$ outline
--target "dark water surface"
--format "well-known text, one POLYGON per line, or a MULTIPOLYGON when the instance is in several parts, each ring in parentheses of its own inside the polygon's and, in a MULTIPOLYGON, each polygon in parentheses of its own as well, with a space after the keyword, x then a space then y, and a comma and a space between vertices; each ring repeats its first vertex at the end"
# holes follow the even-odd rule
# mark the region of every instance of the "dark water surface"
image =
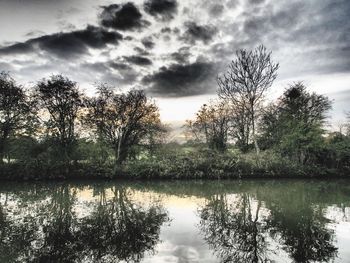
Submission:
POLYGON ((109 182, 93 181, 89 182, 13 183, 0 182, 0 262, 350 262, 350 181, 337 180, 331 181, 317 181, 285 180, 281 181, 255 180, 257 181, 153 182, 109 182))

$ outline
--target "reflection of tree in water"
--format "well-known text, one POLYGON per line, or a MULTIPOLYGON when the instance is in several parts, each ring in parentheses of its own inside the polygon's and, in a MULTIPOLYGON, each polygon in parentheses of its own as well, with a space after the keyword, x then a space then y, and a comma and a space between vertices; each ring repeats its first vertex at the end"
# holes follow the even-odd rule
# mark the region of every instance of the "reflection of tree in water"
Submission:
POLYGON ((76 213, 76 193, 65 184, 52 189, 50 199, 35 202, 35 209, 27 212, 30 216, 17 220, 14 214, 5 215, 5 207, 0 206, 0 262, 58 262, 99 262, 113 262, 124 260, 137 262, 141 260, 146 251, 151 251, 159 239, 160 226, 169 219, 167 214, 158 202, 147 207, 143 207, 130 201, 125 188, 114 189, 114 196, 112 200, 106 201, 104 191, 100 191, 100 201, 95 206, 91 214, 83 218, 79 218, 76 213))
POLYGON ((329 221, 324 215, 323 207, 318 206, 313 206, 304 192, 296 194, 294 191, 284 191, 283 193, 279 193, 271 199, 267 199, 266 204, 271 211, 267 222, 271 235, 282 243, 284 248, 295 262, 327 262, 334 258, 337 254, 337 248, 333 245, 334 237, 334 233, 331 229, 327 229, 326 226, 329 221))
POLYGON ((268 243, 265 238, 269 235, 270 239, 280 244, 294 262, 330 262, 337 254, 337 249, 334 244, 334 232, 326 226, 330 222, 324 215, 324 208, 320 205, 314 205, 305 191, 299 185, 297 189, 264 189, 255 193, 259 201, 254 201, 248 193, 240 194, 238 199, 232 200, 228 199, 225 194, 212 196, 200 211, 201 223, 200 227, 206 241, 215 252, 219 255, 223 262, 268 262, 268 243), (269 211, 265 217, 260 216, 262 203, 269 211))
POLYGON ((73 211, 73 206, 76 200, 76 191, 70 192, 68 185, 60 185, 52 190, 51 199, 48 205, 40 208, 42 213, 45 213, 42 224, 43 224, 42 231, 43 239, 37 243, 38 247, 33 255, 32 260, 36 262, 53 262, 59 258, 62 262, 71 262, 79 258, 77 253, 76 253, 79 247, 79 241, 75 235, 76 221, 75 215, 73 211))
POLYGON ((7 200, 3 206, 0 202, 0 262, 18 262, 24 261, 25 255, 28 254, 28 248, 30 248, 33 238, 39 227, 35 224, 33 224, 34 220, 32 217, 26 215, 20 218, 12 218, 5 210, 7 204, 7 200), (14 260, 17 259, 17 261, 14 260))
POLYGON ((160 225, 169 220, 167 214, 159 204, 154 204, 150 207, 146 209, 139 206, 129 200, 127 194, 126 190, 113 188, 114 198, 108 202, 103 191, 100 195, 100 200, 95 211, 88 217, 82 220, 80 230, 81 237, 85 245, 84 250, 85 256, 95 260, 103 258, 103 262, 113 262, 117 259, 135 262, 139 262, 143 257, 146 251, 153 251, 154 246, 159 242, 160 225))
POLYGON ((264 262, 267 258, 267 242, 264 236, 264 227, 259 218, 261 203, 259 200, 253 208, 253 201, 249 194, 244 193, 230 205, 225 195, 213 196, 202 210, 200 210, 201 226, 200 226, 206 240, 212 249, 219 255, 223 262, 264 262))

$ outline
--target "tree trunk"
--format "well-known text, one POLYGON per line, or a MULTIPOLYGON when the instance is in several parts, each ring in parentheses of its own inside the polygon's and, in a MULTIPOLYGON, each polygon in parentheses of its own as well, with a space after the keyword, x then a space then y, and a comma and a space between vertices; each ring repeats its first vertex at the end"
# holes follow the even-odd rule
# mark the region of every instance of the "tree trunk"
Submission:
POLYGON ((251 112, 252 121, 252 132, 254 144, 257 156, 261 155, 260 154, 260 148, 259 148, 256 136, 255 123, 255 114, 253 105, 251 106, 252 108, 251 107, 252 113, 251 112))
POLYGON ((3 158, 4 160, 5 150, 5 145, 3 141, 0 141, 0 164, 3 164, 4 163, 3 158))
POLYGON ((119 143, 115 151, 115 162, 116 166, 120 165, 121 164, 126 160, 127 154, 127 150, 120 144, 119 143))

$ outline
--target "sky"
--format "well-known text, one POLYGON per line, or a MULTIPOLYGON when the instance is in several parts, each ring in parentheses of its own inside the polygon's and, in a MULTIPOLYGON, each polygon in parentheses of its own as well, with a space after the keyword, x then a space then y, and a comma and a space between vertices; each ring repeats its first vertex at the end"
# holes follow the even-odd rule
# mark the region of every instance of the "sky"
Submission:
POLYGON ((238 49, 252 49, 261 44, 271 51, 273 60, 280 64, 277 78, 266 97, 268 101, 278 98, 289 85, 296 81, 303 81, 310 91, 327 95, 333 102, 332 121, 335 125, 344 119, 344 112, 350 110, 350 0, 182 0, 140 0, 130 1, 104 0, 0 0, 0 70, 8 71, 20 83, 29 87, 34 85, 39 80, 54 74, 62 74, 78 82, 80 87, 89 94, 94 94, 96 83, 106 83, 122 91, 132 88, 144 88, 148 95, 155 99, 160 108, 162 121, 179 126, 187 119, 192 118, 202 104, 215 97, 217 88, 216 77, 224 72, 238 49))

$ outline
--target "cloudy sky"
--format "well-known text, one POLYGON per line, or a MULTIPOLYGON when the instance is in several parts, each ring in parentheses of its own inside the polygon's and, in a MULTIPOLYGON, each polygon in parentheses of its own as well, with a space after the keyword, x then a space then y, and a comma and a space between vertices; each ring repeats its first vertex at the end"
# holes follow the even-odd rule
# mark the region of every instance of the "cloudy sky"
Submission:
POLYGON ((0 0, 0 70, 9 71, 20 83, 30 86, 40 79, 56 73, 61 73, 78 82, 81 88, 91 95, 94 91, 94 83, 101 82, 108 83, 122 90, 134 87, 146 89, 149 95, 155 98, 161 109, 161 115, 164 121, 172 123, 180 123, 191 117, 201 104, 214 97, 217 87, 215 79, 217 75, 224 71, 237 49, 245 48, 250 49, 262 43, 273 53, 273 59, 280 64, 279 74, 267 98, 273 99, 279 96, 288 84, 301 79, 313 91, 328 95, 334 102, 333 116, 334 122, 338 122, 350 108, 350 0, 177 0, 136 0, 131 2, 114 0, 0 0))

